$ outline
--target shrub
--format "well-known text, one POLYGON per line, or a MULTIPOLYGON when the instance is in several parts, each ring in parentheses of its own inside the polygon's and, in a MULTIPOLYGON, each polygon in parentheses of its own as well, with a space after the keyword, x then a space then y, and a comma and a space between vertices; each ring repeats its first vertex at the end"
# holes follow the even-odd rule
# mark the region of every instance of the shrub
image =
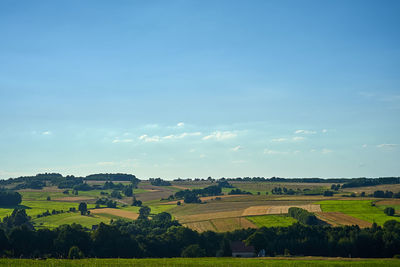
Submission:
POLYGON ((388 207, 384 209, 384 213, 389 216, 393 216, 395 212, 395 209, 392 207, 388 207))
POLYGON ((84 258, 84 255, 82 251, 76 246, 72 246, 69 250, 68 257, 70 259, 80 259, 84 258))

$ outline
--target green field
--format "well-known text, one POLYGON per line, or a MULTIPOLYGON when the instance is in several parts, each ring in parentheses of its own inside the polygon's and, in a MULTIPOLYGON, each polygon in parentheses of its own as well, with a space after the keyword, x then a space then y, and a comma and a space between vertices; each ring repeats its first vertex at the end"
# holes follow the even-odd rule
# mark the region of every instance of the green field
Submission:
POLYGON ((144 266, 149 267, 172 266, 199 266, 242 267, 281 266, 361 266, 369 266, 373 267, 378 265, 385 266, 399 266, 400 260, 392 259, 353 259, 312 257, 294 258, 251 258, 247 259, 235 258, 182 258, 148 259, 94 259, 72 260, 61 260, 57 259, 37 260, 5 259, 0 259, 0 266, 144 266))
POLYGON ((245 217, 259 227, 279 227, 277 226, 285 227, 289 226, 296 222, 296 219, 293 218, 288 216, 280 215, 264 215, 260 216, 251 216, 245 217))
POLYGON ((400 217, 394 216, 388 216, 384 213, 382 209, 371 205, 373 200, 327 200, 316 203, 321 205, 322 212, 341 212, 349 215, 372 223, 374 222, 379 225, 383 225, 387 220, 393 220, 400 221, 400 217))
POLYGON ((88 228, 91 229, 92 225, 98 224, 102 222, 105 223, 109 223, 111 219, 115 219, 120 218, 109 214, 102 216, 104 215, 99 214, 87 216, 83 216, 78 212, 74 213, 65 213, 47 216, 41 218, 37 218, 33 220, 35 227, 40 228, 55 228, 61 225, 65 224, 69 224, 76 223, 88 228))

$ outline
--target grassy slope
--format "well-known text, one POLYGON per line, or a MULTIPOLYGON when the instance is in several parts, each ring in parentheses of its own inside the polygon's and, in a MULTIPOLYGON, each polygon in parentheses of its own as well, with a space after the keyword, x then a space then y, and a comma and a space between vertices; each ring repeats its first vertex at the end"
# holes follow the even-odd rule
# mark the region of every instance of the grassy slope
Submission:
POLYGON ((259 227, 275 227, 280 226, 284 227, 289 226, 296 222, 294 218, 286 216, 278 215, 264 215, 260 216, 251 216, 245 217, 259 227))
POLYGON ((274 258, 268 258, 264 259, 256 258, 249 259, 231 258, 181 258, 159 259, 95 259, 73 260, 59 260, 55 259, 41 260, 0 259, 0 265, 7 266, 145 266, 149 267, 172 266, 238 266, 242 267, 275 266, 361 266, 369 266, 373 267, 378 265, 391 266, 398 266, 400 261, 393 259, 352 259, 307 257, 305 258, 282 258, 278 259, 274 258))
POLYGON ((85 227, 91 228, 92 225, 99 224, 100 222, 109 223, 110 219, 114 219, 119 217, 114 216, 114 218, 109 218, 109 216, 92 215, 90 216, 81 216, 79 212, 74 213, 66 213, 54 215, 49 216, 36 219, 33 220, 35 227, 40 228, 55 228, 61 225, 66 224, 70 224, 75 223, 80 224, 85 227))
POLYGON ((321 205, 322 212, 341 212, 360 219, 370 222, 375 222, 379 225, 383 225, 386 221, 391 220, 395 220, 400 221, 400 217, 387 216, 380 208, 371 205, 372 200, 327 200, 323 201, 317 203, 321 205))

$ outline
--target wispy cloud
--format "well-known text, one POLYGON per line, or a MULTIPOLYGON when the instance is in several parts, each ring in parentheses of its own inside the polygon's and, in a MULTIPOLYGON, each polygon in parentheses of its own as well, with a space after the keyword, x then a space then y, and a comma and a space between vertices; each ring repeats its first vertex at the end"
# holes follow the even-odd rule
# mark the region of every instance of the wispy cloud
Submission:
POLYGON ((232 151, 236 151, 235 152, 243 149, 243 146, 242 148, 239 144, 239 146, 237 146, 231 149, 232 151))
POLYGON ((324 150, 323 148, 321 152, 323 153, 321 154, 328 154, 334 152, 332 150, 324 148, 324 150))
POLYGON ((176 135, 170 135, 162 137, 162 139, 181 139, 186 137, 195 136, 200 136, 201 134, 201 132, 188 132, 190 133, 185 132, 184 133, 176 135))
POLYGON ((268 149, 264 149, 264 153, 263 151, 264 154, 273 155, 279 155, 288 154, 288 152, 282 151, 272 150, 268 149))
POLYGON ((50 131, 46 131, 42 132, 42 135, 52 135, 52 132, 50 131))
POLYGON ((181 127, 179 128, 184 127, 185 123, 184 125, 184 122, 179 122, 177 125, 177 127, 181 127))
POLYGON ((112 143, 129 143, 133 142, 133 139, 121 139, 117 138, 113 140, 112 143))
POLYGON ((296 136, 291 139, 294 141, 301 141, 305 140, 305 138, 300 136, 296 136))
POLYGON ((329 132, 328 131, 327 129, 324 129, 320 132, 325 133, 329 132))
POLYGON ((274 142, 283 142, 287 141, 287 138, 275 138, 270 141, 274 142))
POLYGON ((376 146, 380 149, 387 150, 392 150, 398 147, 398 144, 380 144, 376 146))
POLYGON ((237 135, 238 134, 228 131, 223 131, 225 132, 218 131, 216 131, 212 133, 211 134, 204 137, 203 136, 203 140, 214 140, 221 141, 223 140, 235 138, 237 135))
POLYGON ((143 140, 145 142, 157 142, 161 141, 161 138, 158 136, 151 136, 151 137, 145 134, 141 136, 140 135, 139 140, 143 140))
POLYGON ((316 134, 316 131, 314 131, 299 129, 301 130, 297 130, 296 129, 295 134, 316 134))

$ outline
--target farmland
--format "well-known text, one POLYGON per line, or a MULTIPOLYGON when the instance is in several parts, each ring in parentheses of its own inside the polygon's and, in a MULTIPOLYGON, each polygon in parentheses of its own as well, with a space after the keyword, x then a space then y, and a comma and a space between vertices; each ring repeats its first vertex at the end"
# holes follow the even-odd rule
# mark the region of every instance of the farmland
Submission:
MULTIPOLYGON (((144 180, 134 191, 136 198, 142 201, 144 205, 149 206, 153 215, 163 212, 167 212, 184 225, 200 232, 210 230, 221 232, 250 227, 254 228, 258 227, 287 226, 297 221, 295 219, 284 216, 290 207, 299 207, 316 213, 319 219, 333 226, 357 224, 361 227, 368 227, 374 222, 382 226, 385 221, 392 219, 400 221, 400 217, 389 217, 383 213, 384 208, 390 206, 395 208, 398 213, 400 209, 400 201, 369 198, 356 199, 343 197, 338 194, 328 198, 320 195, 275 195, 270 193, 273 188, 279 187, 296 190, 296 192, 317 192, 330 189, 331 183, 299 183, 236 181, 231 182, 232 186, 253 193, 252 195, 228 195, 230 188, 223 188, 224 195, 201 197, 203 204, 187 204, 177 205, 177 200, 161 201, 180 190, 191 189, 202 189, 215 183, 208 181, 173 181, 171 186, 155 186, 144 180)), ((28 215, 32 217, 35 226, 53 228, 63 224, 80 223, 88 228, 100 222, 109 223, 111 219, 118 219, 133 220, 138 217, 139 207, 131 206, 131 198, 114 199, 119 205, 114 209, 105 209, 105 205, 98 209, 94 209, 96 200, 104 195, 111 196, 112 189, 79 191, 78 195, 65 194, 64 190, 49 185, 41 190, 27 189, 18 190, 24 199, 19 206, 26 209, 28 215), (90 216, 82 216, 77 213, 67 212, 70 208, 76 208, 80 202, 88 202, 88 208, 92 211, 90 216), (36 218, 37 215, 47 211, 63 211, 63 213, 40 218, 36 218)), ((10 214, 14 207, 0 207, 0 218, 10 214)), ((88 183, 101 186, 105 181, 91 181, 88 183)), ((349 192, 347 188, 343 193, 349 192)))

